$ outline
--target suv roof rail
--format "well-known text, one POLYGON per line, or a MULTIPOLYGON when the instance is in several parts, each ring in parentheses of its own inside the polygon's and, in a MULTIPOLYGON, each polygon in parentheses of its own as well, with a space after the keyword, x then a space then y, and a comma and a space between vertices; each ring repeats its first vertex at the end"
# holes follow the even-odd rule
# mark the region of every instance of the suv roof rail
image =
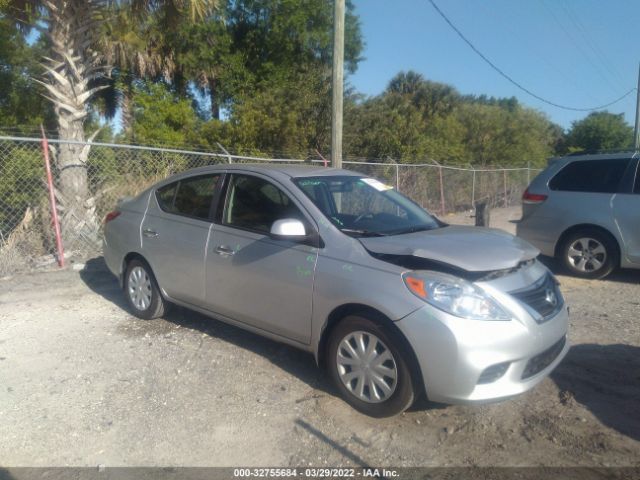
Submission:
POLYGON ((631 148, 620 148, 616 149, 611 149, 589 150, 585 150, 574 152, 564 156, 575 156, 588 155, 605 154, 628 153, 634 154, 640 151, 639 149, 631 148))

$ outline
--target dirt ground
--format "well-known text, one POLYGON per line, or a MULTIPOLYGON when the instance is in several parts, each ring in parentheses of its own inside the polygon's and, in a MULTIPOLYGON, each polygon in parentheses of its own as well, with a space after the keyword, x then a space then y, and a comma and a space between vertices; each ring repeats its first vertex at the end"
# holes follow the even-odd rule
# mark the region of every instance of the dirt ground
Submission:
POLYGON ((410 466, 640 466, 640 271, 619 272, 606 281, 585 281, 559 276, 571 311, 571 351, 557 370, 534 390, 512 401, 484 406, 443 406, 421 401, 408 412, 395 418, 378 420, 359 415, 335 395, 328 381, 309 355, 180 308, 173 309, 164 319, 141 321, 128 314, 116 281, 98 259, 88 262, 84 269, 20 275, 0 280, 0 466, 337 466, 341 465, 410 466))

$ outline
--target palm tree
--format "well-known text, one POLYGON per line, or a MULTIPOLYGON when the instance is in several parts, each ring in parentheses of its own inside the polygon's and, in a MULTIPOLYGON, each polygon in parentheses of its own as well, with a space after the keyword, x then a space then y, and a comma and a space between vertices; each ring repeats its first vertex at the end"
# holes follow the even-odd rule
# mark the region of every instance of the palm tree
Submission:
MULTIPOLYGON (((89 101, 100 91, 109 86, 99 83, 109 77, 114 67, 114 58, 110 53, 104 32, 112 20, 109 8, 115 5, 123 9, 128 9, 135 18, 142 19, 151 14, 160 14, 169 28, 179 16, 185 16, 194 21, 204 18, 215 5, 215 0, 167 0, 163 1, 133 0, 8 0, 4 2, 4 13, 18 22, 26 34, 33 28, 38 28, 50 44, 49 53, 44 59, 45 73, 40 81, 47 92, 46 96, 53 104, 60 138, 72 142, 60 144, 56 156, 56 163, 59 173, 58 188, 61 206, 63 236, 67 239, 75 239, 81 236, 91 239, 97 239, 98 223, 94 213, 95 208, 89 187, 86 165, 90 148, 84 140, 92 141, 96 133, 85 137, 84 124, 89 112, 89 101)), ((136 46, 144 50, 144 42, 136 46)))

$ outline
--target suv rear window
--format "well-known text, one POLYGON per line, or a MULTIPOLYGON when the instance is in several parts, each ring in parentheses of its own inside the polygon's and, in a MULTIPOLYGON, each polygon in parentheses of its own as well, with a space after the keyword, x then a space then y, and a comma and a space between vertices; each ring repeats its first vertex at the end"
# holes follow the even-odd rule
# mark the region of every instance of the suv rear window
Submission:
POLYGON ((551 190, 582 192, 605 193, 614 193, 618 192, 619 186, 626 169, 629 163, 630 159, 609 159, 605 160, 597 160, 575 161, 568 164, 559 172, 553 178, 549 184, 551 190))

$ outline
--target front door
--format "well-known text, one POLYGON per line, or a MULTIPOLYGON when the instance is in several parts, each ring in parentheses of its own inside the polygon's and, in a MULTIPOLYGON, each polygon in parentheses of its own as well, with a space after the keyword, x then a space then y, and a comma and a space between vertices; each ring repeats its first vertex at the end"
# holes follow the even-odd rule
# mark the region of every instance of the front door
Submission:
POLYGON ((270 227, 276 220, 286 218, 297 218, 310 225, 309 219, 303 214, 301 209, 282 188, 264 177, 251 174, 232 174, 227 189, 226 203, 221 224, 216 224, 209 244, 206 269, 206 303, 210 310, 269 332, 304 343, 310 343, 313 287, 317 252, 317 248, 285 240, 272 239, 269 235, 270 227))

